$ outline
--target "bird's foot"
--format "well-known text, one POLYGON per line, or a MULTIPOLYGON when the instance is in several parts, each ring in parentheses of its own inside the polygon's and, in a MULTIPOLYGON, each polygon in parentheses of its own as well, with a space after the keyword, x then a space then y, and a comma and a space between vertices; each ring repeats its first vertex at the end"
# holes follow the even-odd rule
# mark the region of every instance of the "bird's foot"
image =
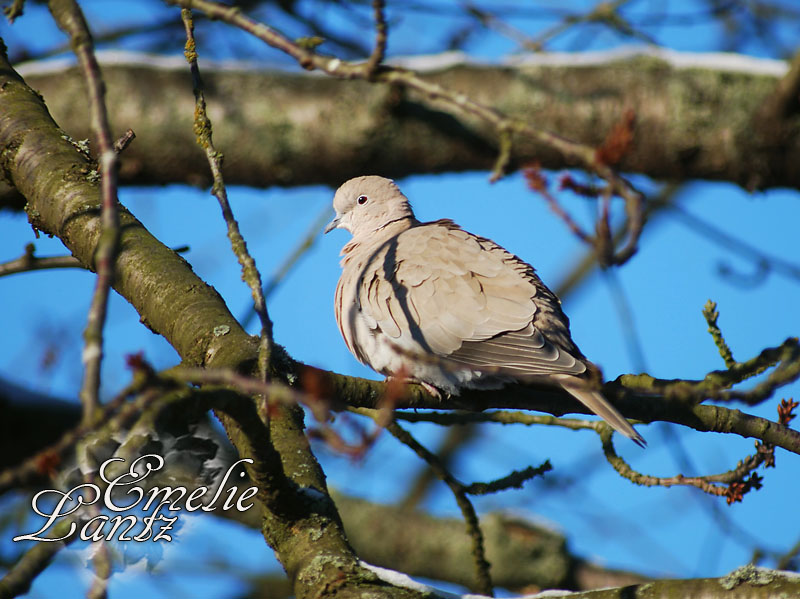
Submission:
POLYGON ((386 376, 385 382, 388 384, 399 382, 403 384, 419 384, 431 395, 438 400, 442 400, 443 398, 442 394, 438 388, 423 381, 419 381, 415 379, 407 377, 386 376))
POLYGON ((423 381, 418 383, 431 395, 438 400, 442 400, 443 398, 441 392, 437 388, 430 384, 423 381))

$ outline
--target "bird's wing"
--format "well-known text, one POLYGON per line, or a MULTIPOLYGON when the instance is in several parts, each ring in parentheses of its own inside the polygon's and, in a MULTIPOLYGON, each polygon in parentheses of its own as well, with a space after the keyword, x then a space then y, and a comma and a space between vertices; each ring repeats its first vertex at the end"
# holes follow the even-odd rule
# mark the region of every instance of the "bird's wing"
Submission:
POLYGON ((363 277, 359 294, 362 312, 382 332, 394 340, 398 347, 424 352, 467 368, 511 376, 538 376, 558 373, 579 374, 587 371, 582 356, 569 338, 568 325, 557 300, 538 279, 530 266, 490 241, 467 233, 448 221, 439 221, 411 228, 387 242, 363 277))

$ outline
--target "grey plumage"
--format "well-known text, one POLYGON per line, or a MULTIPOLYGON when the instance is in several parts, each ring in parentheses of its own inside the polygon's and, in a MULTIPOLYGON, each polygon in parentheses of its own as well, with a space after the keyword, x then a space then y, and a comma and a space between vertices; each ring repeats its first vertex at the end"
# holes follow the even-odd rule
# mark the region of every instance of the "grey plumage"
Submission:
POLYGON ((542 283, 531 266, 488 239, 469 234, 447 219, 423 224, 415 218, 406 197, 392 181, 376 176, 364 176, 349 180, 338 189, 333 200, 336 216, 326 229, 344 228, 354 236, 342 249, 342 273, 335 295, 335 316, 346 345, 359 361, 388 376, 402 376, 456 396, 461 389, 495 389, 513 381, 544 382, 562 387, 623 434, 643 446, 644 440, 619 413, 587 381, 595 367, 586 359, 571 339, 568 320, 554 294, 542 283))

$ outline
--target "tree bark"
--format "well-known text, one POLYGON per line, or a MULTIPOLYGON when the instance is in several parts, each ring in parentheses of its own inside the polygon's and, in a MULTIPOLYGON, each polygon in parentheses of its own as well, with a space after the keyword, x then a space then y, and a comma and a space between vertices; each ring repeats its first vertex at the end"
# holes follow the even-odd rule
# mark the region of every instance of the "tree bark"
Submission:
MULTIPOLYGON (((566 62, 543 57, 515 66, 486 66, 434 57, 414 64, 423 75, 484 104, 558 134, 591 145, 598 146, 627 109, 636 111, 635 143, 620 165, 621 170, 669 180, 703 179, 731 181, 752 189, 778 186, 800 188, 800 120, 796 114, 764 114, 780 80, 781 62, 741 58, 739 65, 722 64, 704 55, 644 54, 636 55, 576 55, 566 62)), ((491 169, 497 154, 497 137, 482 121, 448 113, 435 101, 401 89, 310 74, 203 65, 210 118, 226 124, 215 132, 215 144, 226 154, 225 171, 228 183, 255 186, 325 184, 335 186, 353 176, 373 172, 397 178, 414 173, 491 169)), ((207 185, 210 181, 205 160, 192 135, 193 96, 187 67, 182 59, 166 60, 136 55, 112 62, 106 57, 103 68, 114 132, 132 128, 138 137, 122 156, 121 181, 126 184, 146 185, 176 183, 207 185)), ((32 64, 26 67, 26 80, 46 98, 53 116, 74 139, 89 137, 83 83, 77 69, 32 64)), ((517 138, 512 155, 512 168, 534 161, 551 169, 571 167, 552 147, 517 138)))

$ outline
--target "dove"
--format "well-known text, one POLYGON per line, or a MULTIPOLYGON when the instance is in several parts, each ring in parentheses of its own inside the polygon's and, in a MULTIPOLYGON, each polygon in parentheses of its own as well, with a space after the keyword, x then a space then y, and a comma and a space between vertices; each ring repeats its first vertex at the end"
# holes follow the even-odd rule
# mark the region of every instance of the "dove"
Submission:
POLYGON ((463 389, 498 389, 510 383, 538 382, 561 387, 621 433, 644 448, 645 440, 592 385, 600 370, 585 358, 571 338, 568 319, 558 299, 537 276, 533 267, 489 239, 469 233, 448 219, 426 222, 417 221, 408 200, 393 181, 379 176, 361 176, 345 182, 335 193, 333 204, 336 216, 325 228, 325 234, 337 228, 348 230, 353 237, 341 250, 341 275, 335 293, 335 317, 348 349, 357 359, 383 375, 418 382, 435 395, 445 393, 456 397, 463 389))

